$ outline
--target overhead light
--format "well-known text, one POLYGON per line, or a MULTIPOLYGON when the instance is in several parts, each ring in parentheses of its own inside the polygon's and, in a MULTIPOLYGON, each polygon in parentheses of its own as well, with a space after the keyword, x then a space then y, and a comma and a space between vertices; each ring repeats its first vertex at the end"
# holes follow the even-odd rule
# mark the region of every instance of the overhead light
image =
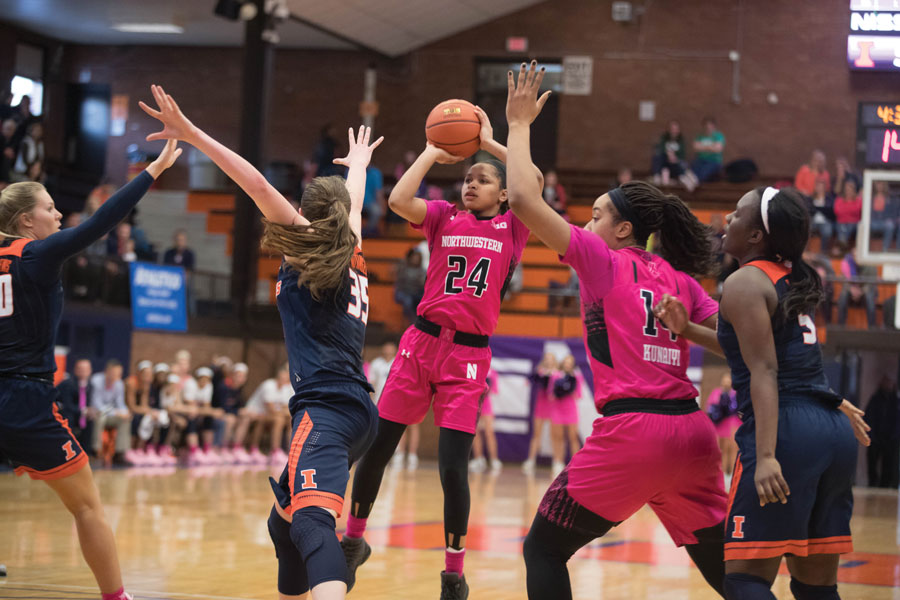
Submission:
POLYGON ((169 23, 121 23, 112 26, 112 29, 123 32, 134 33, 167 34, 181 34, 185 31, 183 27, 169 23))

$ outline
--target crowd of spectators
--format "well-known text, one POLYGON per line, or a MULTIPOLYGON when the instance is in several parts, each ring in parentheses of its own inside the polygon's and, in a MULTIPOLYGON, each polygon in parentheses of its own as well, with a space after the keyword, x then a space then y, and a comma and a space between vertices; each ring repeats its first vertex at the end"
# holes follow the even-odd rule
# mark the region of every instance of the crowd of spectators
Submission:
POLYGON ((0 98, 0 190, 12 183, 23 181, 32 181, 43 182, 45 178, 44 170, 45 158, 43 135, 43 125, 40 117, 33 114, 31 110, 31 97, 23 95, 16 106, 12 106, 13 96, 7 89, 0 98))
POLYGON ((81 445, 97 462, 118 466, 173 466, 180 462, 188 466, 232 464, 283 465, 287 459, 284 444, 289 437, 290 425, 289 401, 293 394, 287 365, 282 365, 251 394, 245 389, 249 374, 248 366, 224 356, 215 357, 210 364, 193 369, 189 351, 181 350, 168 362, 137 361, 131 374, 123 380, 123 366, 117 359, 108 360, 102 372, 93 373, 91 360, 75 359, 72 371, 58 386, 58 407, 81 445))

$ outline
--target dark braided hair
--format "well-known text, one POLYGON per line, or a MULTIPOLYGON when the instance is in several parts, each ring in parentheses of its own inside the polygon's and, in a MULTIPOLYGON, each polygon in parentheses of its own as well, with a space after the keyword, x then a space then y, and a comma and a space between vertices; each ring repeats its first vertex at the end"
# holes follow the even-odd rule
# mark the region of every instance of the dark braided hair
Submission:
MULTIPOLYGON (((769 232, 764 229, 761 212, 757 210, 757 226, 763 232, 766 243, 766 258, 778 262, 790 261, 791 265, 790 286, 789 291, 781 298, 780 305, 782 316, 788 319, 795 319, 798 315, 812 313, 824 297, 822 282, 817 272, 801 258, 808 242, 810 230, 810 216, 805 202, 799 191, 793 188, 783 188, 771 198, 768 205, 768 216, 769 232)), ((765 187, 759 187, 754 190, 761 200, 765 187)))
MULTIPOLYGON (((635 218, 632 222, 634 236, 638 245, 645 246, 651 234, 658 232, 660 243, 660 255, 676 269, 694 276, 702 276, 712 272, 715 265, 710 229, 701 223, 678 196, 664 193, 654 186, 642 181, 631 181, 619 187, 625 195, 635 218)), ((622 216, 617 214, 617 223, 622 221, 622 216)))

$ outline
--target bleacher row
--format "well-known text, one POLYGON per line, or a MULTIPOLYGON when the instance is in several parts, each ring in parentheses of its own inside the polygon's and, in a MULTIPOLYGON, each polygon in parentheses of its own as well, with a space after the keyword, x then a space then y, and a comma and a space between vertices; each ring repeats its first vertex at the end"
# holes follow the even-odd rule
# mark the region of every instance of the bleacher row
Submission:
MULTIPOLYGON (((234 214, 234 194, 218 192, 152 192, 157 197, 142 203, 141 221, 151 242, 166 244, 175 228, 187 228, 191 245, 197 253, 198 269, 226 274, 230 271, 234 214), (158 201, 164 195, 165 202, 158 201)), ((497 334, 565 337, 581 335, 581 319, 570 311, 548 311, 548 289, 551 281, 563 284, 570 278, 568 268, 560 264, 555 253, 532 236, 523 256, 523 290, 503 302, 497 334)), ((413 246, 424 238, 421 233, 406 224, 389 228, 386 237, 364 240, 364 249, 370 274, 369 294, 370 304, 370 322, 383 324, 389 331, 400 332, 407 326, 400 308, 393 299, 394 265, 413 246)), ((731 211, 741 195, 756 185, 771 184, 775 178, 742 184, 720 182, 709 184, 689 195, 682 189, 671 190, 683 198, 702 222, 709 223, 714 213, 724 215, 731 211)), ((587 190, 607 190, 609 180, 605 173, 564 171, 560 177, 573 191, 567 212, 572 223, 582 224, 589 220, 594 197, 587 195, 587 190)), ((258 264, 258 300, 274 303, 274 291, 280 257, 261 255, 258 264)), ((864 309, 854 307, 849 310, 847 326, 866 328, 867 324, 864 309)), ((895 293, 893 286, 880 285, 878 306, 895 293)), ((710 294, 716 293, 716 279, 709 278, 701 282, 710 294)), ((835 283, 835 303, 843 284, 835 283)), ((840 274, 840 261, 836 259, 832 263, 836 272, 840 274)))

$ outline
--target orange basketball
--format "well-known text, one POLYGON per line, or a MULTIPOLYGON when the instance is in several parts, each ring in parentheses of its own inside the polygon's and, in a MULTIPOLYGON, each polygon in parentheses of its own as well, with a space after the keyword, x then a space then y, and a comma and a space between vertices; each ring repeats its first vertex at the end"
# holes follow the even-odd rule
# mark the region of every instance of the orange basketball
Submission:
POLYGON ((454 155, 466 158, 476 153, 481 145, 480 134, 481 124, 472 104, 467 101, 458 99, 453 99, 439 103, 430 113, 426 122, 426 137, 428 141, 454 155))

